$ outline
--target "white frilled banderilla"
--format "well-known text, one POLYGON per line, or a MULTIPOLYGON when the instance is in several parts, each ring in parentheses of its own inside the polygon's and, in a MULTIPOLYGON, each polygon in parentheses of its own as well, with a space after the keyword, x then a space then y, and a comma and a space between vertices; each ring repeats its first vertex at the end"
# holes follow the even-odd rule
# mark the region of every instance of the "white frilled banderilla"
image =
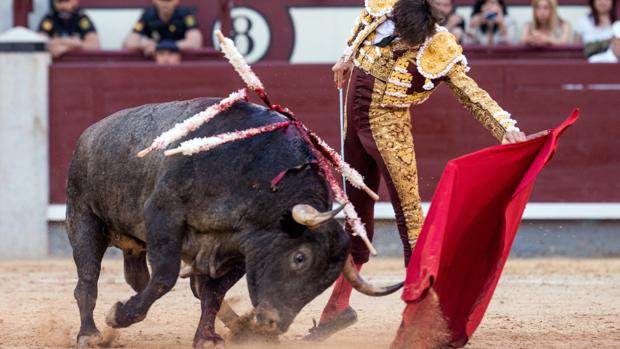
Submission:
MULTIPOLYGON (((351 203, 332 172, 332 167, 342 174, 345 179, 355 187, 364 191, 376 201, 379 197, 364 182, 363 177, 346 163, 339 154, 330 147, 319 137, 299 121, 290 110, 279 105, 271 103, 261 81, 244 59, 235 46, 232 40, 225 38, 219 30, 216 34, 226 57, 244 81, 249 89, 253 90, 269 108, 282 114, 287 117, 288 121, 255 128, 185 141, 177 148, 165 151, 165 156, 172 156, 180 153, 187 156, 200 152, 210 150, 220 145, 288 127, 294 127, 298 130, 316 158, 321 172, 329 184, 336 201, 344 205, 344 211, 346 223, 352 229, 353 235, 361 238, 364 242, 372 255, 376 255, 377 251, 369 240, 364 226, 351 203)), ((232 94, 218 103, 176 125, 170 130, 157 137, 149 147, 139 152, 137 156, 142 157, 154 150, 163 150, 172 143, 184 137, 212 119, 221 112, 226 110, 239 101, 247 101, 247 92, 245 88, 232 94)))

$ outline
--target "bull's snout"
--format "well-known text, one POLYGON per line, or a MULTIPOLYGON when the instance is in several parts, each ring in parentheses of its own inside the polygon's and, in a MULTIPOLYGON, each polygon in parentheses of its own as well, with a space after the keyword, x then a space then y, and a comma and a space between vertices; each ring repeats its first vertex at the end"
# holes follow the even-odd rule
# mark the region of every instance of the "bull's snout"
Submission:
POLYGON ((256 310, 256 321, 257 325, 262 331, 273 334, 280 334, 285 332, 288 328, 289 324, 284 321, 280 315, 279 311, 273 307, 267 304, 261 304, 256 310))

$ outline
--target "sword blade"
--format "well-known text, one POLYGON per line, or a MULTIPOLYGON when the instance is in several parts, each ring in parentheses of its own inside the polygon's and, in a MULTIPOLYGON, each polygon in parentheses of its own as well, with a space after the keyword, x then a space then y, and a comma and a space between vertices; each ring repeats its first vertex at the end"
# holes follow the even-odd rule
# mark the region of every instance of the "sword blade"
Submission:
MULTIPOLYGON (((343 163, 345 160, 344 147, 345 133, 346 131, 344 125, 344 101, 343 90, 342 86, 339 90, 339 96, 340 118, 340 150, 341 156, 343 163)), ((342 178, 343 182, 343 190, 346 195, 346 180, 343 174, 342 178)))

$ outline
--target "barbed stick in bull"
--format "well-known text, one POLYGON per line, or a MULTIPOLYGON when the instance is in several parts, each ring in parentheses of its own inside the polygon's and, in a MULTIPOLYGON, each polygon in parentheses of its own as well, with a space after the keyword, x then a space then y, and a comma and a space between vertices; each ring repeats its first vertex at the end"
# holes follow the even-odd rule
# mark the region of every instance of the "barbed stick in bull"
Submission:
POLYGON ((247 101, 247 91, 245 88, 232 93, 226 98, 222 100, 218 103, 211 106, 205 110, 187 119, 181 123, 177 124, 170 130, 157 137, 148 148, 144 149, 138 153, 138 157, 144 157, 152 151, 165 149, 169 145, 176 141, 181 139, 205 123, 207 123, 221 112, 231 107, 230 106, 239 101, 247 101))
POLYGON ((291 120, 296 122, 301 131, 309 136, 316 148, 329 159, 333 166, 356 188, 363 190, 374 200, 378 200, 380 197, 365 184, 362 176, 345 162, 341 156, 332 149, 314 133, 296 119, 293 113, 288 109, 276 104, 272 104, 262 83, 237 49, 232 40, 224 36, 220 31, 216 31, 216 36, 220 42, 223 51, 226 57, 247 85, 251 89, 259 96, 268 107, 281 113, 291 120))
MULTIPOLYGON (((216 35, 221 45, 223 51, 226 57, 247 85, 251 89, 259 96, 268 107, 281 113, 293 121, 297 121, 293 113, 288 109, 276 104, 272 104, 266 92, 264 85, 248 64, 235 46, 233 41, 223 35, 220 31, 216 31, 216 35)), ((298 123, 300 130, 309 135, 315 147, 329 159, 332 164, 343 176, 346 180, 356 188, 364 191, 376 201, 380 197, 364 183, 363 177, 355 170, 348 165, 341 156, 330 147, 314 133, 301 123, 298 123)))
POLYGON ((232 40, 224 36, 219 30, 215 32, 226 57, 249 87, 256 92, 263 101, 271 108, 287 116, 298 129, 315 154, 323 173, 331 187, 337 201, 344 204, 344 211, 347 223, 351 228, 354 236, 357 236, 363 240, 372 255, 377 255, 377 251, 369 240, 365 229, 353 206, 348 199, 343 189, 338 186, 337 181, 331 171, 330 163, 355 187, 363 190, 376 201, 380 198, 365 184, 361 175, 342 160, 339 154, 332 149, 320 138, 295 118, 293 113, 287 108, 283 108, 279 105, 272 104, 262 83, 237 49, 232 40))
MULTIPOLYGON (((283 124, 234 132, 198 139, 193 139, 182 143, 179 147, 165 152, 166 157, 178 154, 189 155, 212 149, 222 144, 244 139, 285 127, 290 126, 297 128, 306 142, 311 148, 321 170, 328 182, 337 201, 344 204, 344 211, 347 223, 350 227, 354 236, 357 236, 363 240, 372 255, 377 255, 377 251, 369 240, 365 229, 357 213, 347 197, 343 189, 338 186, 337 181, 331 172, 331 166, 335 168, 355 187, 363 190, 376 201, 378 197, 364 182, 362 176, 348 165, 331 147, 299 121, 290 110, 279 105, 271 103, 262 82, 247 63, 237 49, 232 41, 218 31, 216 35, 221 44, 222 49, 226 57, 249 88, 253 90, 270 109, 280 112, 290 120, 289 125, 283 124)), ((152 149, 161 149, 188 134, 190 130, 184 122, 157 138, 150 147, 140 152, 138 156, 143 156, 152 149), (175 138, 167 137, 167 133, 179 136, 175 138), (178 128, 189 131, 185 132, 174 131, 178 128)), ((222 109, 230 107, 234 102, 232 94, 227 103, 220 103, 222 109)), ((205 123, 212 119, 201 118, 205 123)), ((197 125, 195 121, 190 125, 197 125)), ((194 116, 192 120, 198 118, 194 116)))

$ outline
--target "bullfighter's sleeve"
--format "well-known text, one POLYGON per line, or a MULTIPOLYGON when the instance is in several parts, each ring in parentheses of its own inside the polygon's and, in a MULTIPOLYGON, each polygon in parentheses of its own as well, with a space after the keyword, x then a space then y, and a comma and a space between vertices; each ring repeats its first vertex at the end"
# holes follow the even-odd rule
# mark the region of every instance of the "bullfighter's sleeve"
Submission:
POLYGON ((500 107, 489 95, 486 91, 479 87, 475 81, 466 74, 466 67, 461 64, 456 64, 447 75, 448 79, 445 81, 461 104, 486 128, 491 132, 494 137, 501 141, 507 131, 518 131, 515 120, 511 119, 511 115, 500 107))

